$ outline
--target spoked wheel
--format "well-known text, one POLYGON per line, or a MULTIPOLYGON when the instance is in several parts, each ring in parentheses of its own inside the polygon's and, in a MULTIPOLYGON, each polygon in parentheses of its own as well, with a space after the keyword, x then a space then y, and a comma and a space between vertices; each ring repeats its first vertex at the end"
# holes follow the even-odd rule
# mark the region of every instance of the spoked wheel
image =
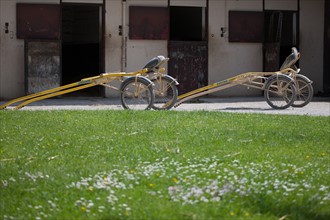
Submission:
POLYGON ((302 107, 308 104, 311 100, 313 96, 313 88, 311 84, 312 83, 308 78, 303 75, 296 75, 295 83, 296 87, 296 98, 292 105, 294 107, 302 107))
POLYGON ((143 78, 139 77, 132 77, 127 79, 122 83, 121 88, 121 101, 123 108, 127 109, 138 110, 146 110, 151 108, 153 104, 154 98, 153 87, 151 82, 143 78))
POLYGON ((178 93, 178 92, 175 81, 174 81, 170 79, 160 76, 153 79, 151 80, 154 84, 154 93, 155 97, 154 102, 152 108, 156 110, 167 110, 173 107, 177 99, 178 93))
POLYGON ((296 93, 296 89, 293 81, 290 77, 283 75, 273 75, 266 83, 265 88, 265 92, 264 94, 267 102, 272 108, 277 109, 285 109, 292 105, 293 101, 294 103, 296 93))

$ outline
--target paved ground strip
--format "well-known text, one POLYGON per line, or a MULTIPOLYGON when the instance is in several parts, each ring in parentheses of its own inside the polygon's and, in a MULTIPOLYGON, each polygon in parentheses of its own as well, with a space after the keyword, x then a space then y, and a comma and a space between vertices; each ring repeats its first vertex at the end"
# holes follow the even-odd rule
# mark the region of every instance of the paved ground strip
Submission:
MULTIPOLYGON (((330 98, 314 98, 307 106, 300 108, 296 108, 290 107, 284 110, 277 110, 272 108, 268 105, 263 97, 251 97, 229 98, 213 98, 207 97, 205 98, 201 98, 193 102, 180 104, 177 108, 172 108, 171 111, 196 111, 200 110, 209 111, 230 112, 239 113, 252 113, 275 114, 301 115, 320 116, 330 116, 330 98)), ((72 97, 68 98, 60 98, 48 99, 29 104, 21 109, 19 110, 105 110, 110 109, 119 110, 123 109, 118 98, 80 97, 72 97)), ((13 109, 13 106, 6 108, 9 109, 13 109)), ((4 104, 6 102, 1 101, 0 104, 4 104)))

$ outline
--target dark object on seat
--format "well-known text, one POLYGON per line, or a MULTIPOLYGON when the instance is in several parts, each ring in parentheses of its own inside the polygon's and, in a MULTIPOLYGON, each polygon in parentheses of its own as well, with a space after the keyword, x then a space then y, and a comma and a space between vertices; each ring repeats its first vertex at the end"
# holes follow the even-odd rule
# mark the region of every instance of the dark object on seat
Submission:
POLYGON ((143 67, 148 69, 147 73, 148 71, 148 73, 153 72, 157 72, 160 66, 161 66, 169 60, 169 58, 165 58, 164 56, 158 56, 153 58, 143 67))

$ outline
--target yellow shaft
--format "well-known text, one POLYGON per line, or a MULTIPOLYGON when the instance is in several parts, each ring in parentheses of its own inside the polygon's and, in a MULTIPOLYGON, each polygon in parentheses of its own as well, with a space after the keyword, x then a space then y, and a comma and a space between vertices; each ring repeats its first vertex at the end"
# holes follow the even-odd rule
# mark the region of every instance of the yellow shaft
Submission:
POLYGON ((18 98, 12 100, 0 106, 0 110, 3 109, 12 104, 26 100, 41 96, 42 96, 55 92, 65 89, 71 88, 76 86, 80 84, 78 83, 82 83, 80 82, 76 82, 74 83, 73 83, 59 87, 58 87, 51 89, 40 92, 33 94, 32 94, 18 98))
POLYGON ((50 98, 53 97, 60 95, 65 94, 79 90, 87 88, 94 86, 96 85, 94 84, 88 84, 80 86, 65 90, 60 91, 53 93, 47 95, 41 96, 34 98, 28 100, 15 107, 15 109, 19 109, 30 103, 44 99, 50 98))

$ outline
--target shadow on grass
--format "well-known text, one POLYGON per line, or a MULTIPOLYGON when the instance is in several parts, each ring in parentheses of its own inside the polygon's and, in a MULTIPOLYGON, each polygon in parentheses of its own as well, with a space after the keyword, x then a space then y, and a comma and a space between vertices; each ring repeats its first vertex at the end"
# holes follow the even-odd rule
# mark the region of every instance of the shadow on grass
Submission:
POLYGON ((283 203, 283 199, 279 202, 271 198, 267 198, 266 196, 260 196, 260 197, 249 202, 254 203, 254 206, 259 208, 258 212, 264 214, 270 214, 274 216, 277 216, 282 219, 299 220, 326 220, 330 219, 330 215, 329 211, 323 210, 319 210, 317 207, 316 201, 311 200, 307 201, 302 204, 294 204, 289 201, 283 203))

